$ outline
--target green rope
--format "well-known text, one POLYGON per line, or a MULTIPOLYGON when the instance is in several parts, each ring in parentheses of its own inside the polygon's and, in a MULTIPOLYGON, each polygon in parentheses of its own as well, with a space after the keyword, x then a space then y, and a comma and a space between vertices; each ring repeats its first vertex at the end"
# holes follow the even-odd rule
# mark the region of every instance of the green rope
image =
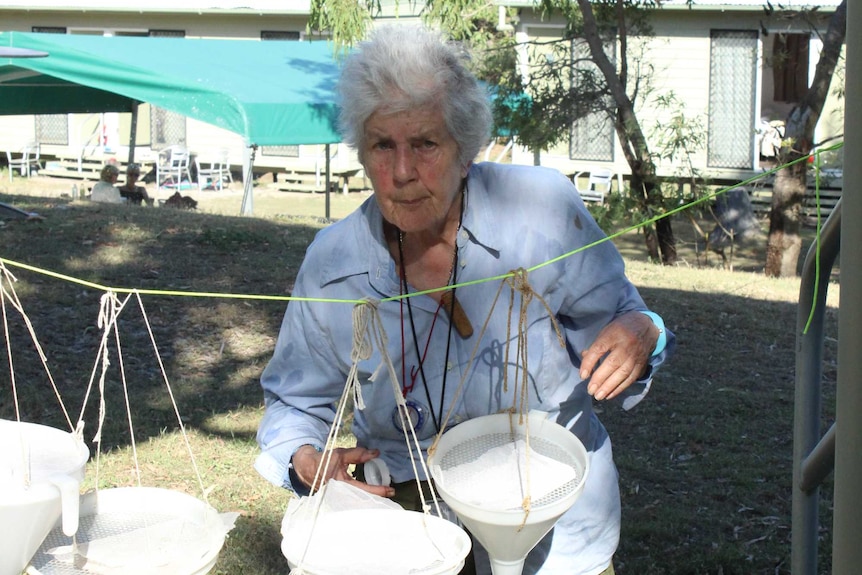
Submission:
MULTIPOLYGON (((340 303, 354 305, 365 303, 365 299, 345 299, 224 293, 218 292, 196 292, 131 288, 111 287, 51 271, 0 257, 1 263, 102 291, 111 291, 117 293, 133 293, 156 296, 200 297, 251 300, 320 302, 325 303, 340 303)), ((529 273, 626 234, 714 199, 730 190, 750 184, 760 179, 768 177, 783 169, 808 160, 811 155, 807 155, 790 162, 699 198, 600 239, 526 269, 529 273)), ((818 281, 820 276, 820 247, 821 225, 820 194, 820 179, 821 153, 842 148, 843 142, 815 151, 815 197, 817 213, 817 223, 815 241, 815 274, 818 281)), ((445 286, 438 288, 398 295, 381 299, 380 302, 386 302, 494 281, 500 281, 515 276, 514 271, 499 275, 445 286)), ((814 312, 813 305, 803 334, 808 331, 814 312)), ((815 284, 814 298, 816 303, 817 284, 815 284)))

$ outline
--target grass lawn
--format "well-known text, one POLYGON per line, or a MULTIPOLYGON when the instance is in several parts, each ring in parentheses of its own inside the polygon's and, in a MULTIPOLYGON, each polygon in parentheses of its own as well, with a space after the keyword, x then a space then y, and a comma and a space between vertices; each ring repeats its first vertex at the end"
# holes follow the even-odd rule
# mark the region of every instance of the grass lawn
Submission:
MULTIPOLYGON (((84 413, 88 441, 98 429, 98 398, 87 394, 101 335, 98 317, 103 287, 140 289, 146 323, 135 298, 129 300, 120 317, 119 328, 138 456, 135 467, 121 383, 114 360, 105 389, 106 409, 98 477, 99 487, 135 485, 138 470, 143 484, 201 494, 148 333, 151 329, 210 501, 219 511, 239 513, 213 574, 287 574, 278 531, 289 494, 266 483, 251 467, 258 450, 253 436, 263 412, 258 378, 272 352, 287 296, 309 240, 324 224, 325 196, 255 190, 254 217, 238 217, 242 195, 238 187, 224 192, 190 192, 200 202, 198 211, 101 205, 69 199, 71 183, 41 178, 10 183, 4 172, 0 176, 0 201, 42 215, 42 221, 0 220, 0 258, 52 273, 9 265, 15 291, 33 327, 71 420, 84 413), (214 294, 237 294, 249 297, 219 297, 214 294)), ((737 247, 733 273, 719 266, 720 258, 696 252, 692 226, 683 218, 673 222, 681 257, 677 267, 661 267, 645 261, 642 237, 635 231, 615 241, 627 260, 629 274, 646 301, 678 336, 678 354, 662 371, 646 401, 629 413, 610 403, 597 406, 613 440, 623 499, 623 533, 615 564, 619 575, 682 574, 789 574, 793 396, 798 280, 763 277, 763 235, 737 247)), ((0 418, 14 418, 17 406, 23 419, 66 428, 62 411, 20 313, 6 304, 17 397, 14 402, 9 374, 0 378, 0 418)), ((824 430, 834 418, 837 342, 838 288, 830 288, 824 356, 824 430)), ((822 572, 828 571, 831 542, 831 484, 822 489, 822 572)), ((331 196, 331 217, 343 217, 368 196, 363 193, 331 196)), ((90 462, 86 487, 96 482, 95 463, 90 462)))

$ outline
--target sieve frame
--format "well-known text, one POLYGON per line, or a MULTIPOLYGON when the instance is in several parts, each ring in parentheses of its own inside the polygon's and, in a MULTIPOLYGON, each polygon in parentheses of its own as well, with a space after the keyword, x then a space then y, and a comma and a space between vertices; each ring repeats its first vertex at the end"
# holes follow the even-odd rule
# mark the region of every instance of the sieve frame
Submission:
MULTIPOLYGON (((188 520, 199 529, 207 529, 209 549, 205 555, 197 559, 182 558, 182 567, 190 569, 175 575, 206 575, 214 567, 226 539, 226 529, 217 511, 207 503, 191 495, 179 491, 153 487, 136 486, 93 490, 81 496, 80 507, 81 525, 79 536, 87 528, 104 530, 104 526, 87 525, 85 529, 85 521, 89 518, 97 518, 100 513, 116 515, 139 513, 150 513, 168 515, 174 514, 174 518, 189 518, 194 514, 194 520, 188 520)), ((27 575, 91 575, 95 572, 88 569, 56 564, 46 552, 58 544, 71 544, 71 539, 63 535, 57 524, 34 556, 27 571, 27 575)), ((129 564, 130 572, 141 573, 135 566, 129 564)))
POLYGON ((435 488, 446 502, 463 520, 463 516, 493 523, 497 525, 518 526, 525 524, 525 511, 521 506, 505 510, 491 510, 476 504, 459 500, 448 491, 438 472, 446 469, 447 459, 462 446, 472 449, 471 443, 475 443, 478 438, 493 435, 506 435, 513 441, 526 437, 529 426, 530 444, 540 454, 555 457, 549 451, 566 454, 565 464, 574 466, 578 479, 576 485, 564 487, 566 492, 551 500, 547 496, 531 502, 526 524, 538 523, 561 516, 561 509, 566 510, 572 506, 582 492, 589 474, 589 454, 581 441, 568 429, 551 420, 547 412, 533 410, 528 413, 524 424, 519 424, 519 415, 506 413, 493 414, 470 419, 450 429, 441 436, 433 453, 428 456, 427 464, 435 484, 435 488), (549 444, 555 449, 549 450, 549 444))

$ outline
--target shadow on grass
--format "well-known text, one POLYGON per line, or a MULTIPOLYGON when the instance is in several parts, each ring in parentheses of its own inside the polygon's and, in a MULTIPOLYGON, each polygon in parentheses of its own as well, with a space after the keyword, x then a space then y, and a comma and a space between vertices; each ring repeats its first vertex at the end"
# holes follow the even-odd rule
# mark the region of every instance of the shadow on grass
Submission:
MULTIPOLYGON (((715 290, 685 286, 683 277, 676 289, 641 286, 642 296, 678 336, 678 355, 660 373, 648 398, 630 413, 612 403, 597 405, 613 439, 623 500, 623 534, 615 562, 619 575, 704 573, 781 574, 789 572, 790 496, 796 303, 735 294, 734 286, 715 290)), ((46 216, 44 222, 8 222, 0 228, 0 257, 110 287, 132 287, 166 291, 288 295, 306 247, 319 227, 258 219, 215 216, 165 209, 146 209, 5 196, 0 200, 46 216)), ((259 408, 262 398, 258 378, 272 351, 286 302, 145 294, 141 297, 185 426, 233 443, 245 454, 239 471, 219 471, 219 451, 208 453, 201 463, 212 476, 234 475, 244 493, 223 493, 226 508, 243 512, 229 538, 215 572, 233 575, 286 573, 278 532, 286 498, 282 490, 254 493, 263 481, 252 469, 255 424, 247 421, 236 429, 213 424, 213 417, 226 419, 244 407, 259 408)), ((16 277, 15 288, 41 344, 72 420, 83 406, 102 333, 97 322, 102 290, 26 270, 9 268, 16 277)), ((155 439, 178 424, 135 299, 120 317, 122 360, 138 440, 155 439)), ((10 330, 19 406, 23 419, 60 427, 66 426, 25 325, 10 308, 10 330)), ((105 385, 106 411, 103 452, 129 445, 119 356, 113 352, 105 385)), ((837 310, 828 311, 824 361, 825 421, 833 419, 836 370, 837 310)), ((0 381, 0 417, 15 417, 9 378, 0 381)), ((98 425, 98 401, 91 395, 84 413, 89 439, 98 425)), ((728 283, 764 282, 761 276, 730 273, 728 283)), ((830 530, 823 529, 823 550, 831 546, 830 530)), ((827 509, 832 488, 823 489, 827 509)))

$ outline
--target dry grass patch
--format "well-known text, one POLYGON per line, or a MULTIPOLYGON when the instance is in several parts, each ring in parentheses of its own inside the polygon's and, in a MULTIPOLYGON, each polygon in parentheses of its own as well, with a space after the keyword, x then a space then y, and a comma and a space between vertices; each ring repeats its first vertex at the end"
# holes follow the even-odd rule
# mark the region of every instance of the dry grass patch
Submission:
MULTIPOLYGON (((795 330, 799 281, 769 279, 754 271, 726 272, 689 249, 685 223, 677 224, 683 264, 670 268, 644 263, 642 237, 631 233, 615 242, 626 255, 630 277, 678 336, 678 353, 657 379, 648 398, 630 413, 611 403, 598 406, 614 442, 623 498, 623 535, 616 561, 619 575, 700 574, 788 574, 795 330)), ((259 218, 216 214, 202 198, 199 212, 97 205, 39 192, 39 181, 29 188, 0 186, 0 200, 43 215, 43 222, 7 221, 0 225, 0 257, 103 286, 177 292, 218 292, 249 295, 287 296, 308 243, 323 224, 317 214, 291 213, 292 199, 280 196, 274 212, 265 212, 263 195, 254 205, 259 218)), ((257 452, 254 435, 263 412, 258 378, 271 354, 286 303, 282 301, 146 293, 142 301, 211 503, 218 509, 242 514, 224 547, 214 574, 285 574, 278 530, 289 494, 268 484, 251 468, 257 452)), ((38 335, 66 405, 74 419, 83 409, 88 441, 98 425, 98 402, 83 403, 101 334, 97 321, 102 291, 94 286, 12 267, 18 280, 14 286, 38 335)), ((129 390, 143 483, 195 493, 199 491, 143 318, 134 300, 121 314, 120 327, 125 378, 129 390)), ((64 421, 22 320, 10 309, 10 336, 22 418, 63 428, 64 421)), ((114 354, 105 389, 107 413, 98 480, 104 486, 133 484, 136 480, 117 358, 114 354)), ((834 415, 838 289, 832 286, 824 356, 825 418, 829 423, 834 415)), ((759 246, 751 245, 737 251, 737 269, 758 269, 759 246)), ((15 417, 9 378, 0 379, 0 417, 15 417)), ((323 198, 307 194, 301 210, 322 212, 323 198)), ((828 558, 831 540, 827 520, 823 529, 823 555, 828 558)), ((338 198, 345 213, 365 197, 338 198)), ((823 489, 825 518, 831 501, 831 485, 823 489)), ((94 463, 90 463, 88 482, 96 482, 94 463)))

